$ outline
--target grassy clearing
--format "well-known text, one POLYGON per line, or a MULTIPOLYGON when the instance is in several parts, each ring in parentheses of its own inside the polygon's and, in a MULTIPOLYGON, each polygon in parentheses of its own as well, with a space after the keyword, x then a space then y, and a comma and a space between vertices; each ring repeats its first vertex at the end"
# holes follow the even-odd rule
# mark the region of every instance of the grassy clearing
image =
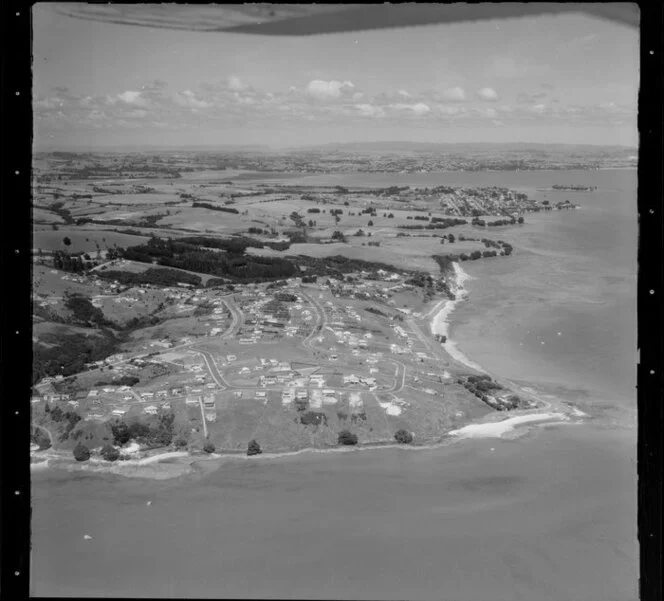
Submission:
POLYGON ((116 245, 122 247, 141 244, 147 241, 148 237, 135 236, 104 230, 83 230, 76 228, 61 228, 57 231, 47 230, 33 232, 33 248, 39 248, 50 251, 68 249, 70 253, 81 252, 95 253, 97 249, 97 243, 102 250, 116 245), (71 246, 66 247, 62 241, 67 236, 71 241, 71 246))

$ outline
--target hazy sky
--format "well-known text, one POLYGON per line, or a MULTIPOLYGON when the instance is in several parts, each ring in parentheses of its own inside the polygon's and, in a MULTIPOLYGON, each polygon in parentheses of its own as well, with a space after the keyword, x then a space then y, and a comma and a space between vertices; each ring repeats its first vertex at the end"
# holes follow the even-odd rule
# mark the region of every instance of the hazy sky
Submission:
POLYGON ((163 30, 79 20, 55 14, 50 4, 37 4, 33 11, 35 143, 52 147, 142 145, 266 144, 275 147, 333 142, 399 140, 437 142, 538 142, 636 145, 639 141, 636 126, 639 51, 637 30, 591 17, 576 15, 550 16, 294 38, 163 30))

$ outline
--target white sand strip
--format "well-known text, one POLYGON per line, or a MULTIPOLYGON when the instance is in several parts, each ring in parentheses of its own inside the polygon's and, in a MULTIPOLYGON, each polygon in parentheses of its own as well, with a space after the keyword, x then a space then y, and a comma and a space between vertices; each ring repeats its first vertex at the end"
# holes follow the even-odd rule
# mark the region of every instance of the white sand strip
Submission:
POLYGON ((453 359, 471 369, 484 373, 487 373, 481 366, 473 361, 457 348, 456 342, 449 338, 449 319, 457 304, 468 295, 464 285, 471 276, 465 272, 458 262, 453 262, 454 276, 451 280, 450 287, 456 298, 454 301, 449 300, 441 302, 445 303, 435 316, 431 322, 431 331, 433 335, 440 335, 446 337, 446 342, 442 344, 444 349, 453 359))
POLYGON ((159 462, 168 459, 185 457, 189 457, 189 453, 185 451, 176 451, 172 452, 169 452, 137 460, 132 460, 117 462, 116 465, 120 465, 124 464, 131 465, 146 465, 159 462))
POLYGON ((567 424, 568 419, 565 414, 559 413, 541 413, 539 414, 533 414, 517 416, 497 422, 484 423, 480 424, 472 424, 464 427, 458 430, 450 431, 449 435, 470 438, 475 438, 500 437, 504 434, 512 430, 516 426, 521 424, 539 422, 557 419, 567 424))

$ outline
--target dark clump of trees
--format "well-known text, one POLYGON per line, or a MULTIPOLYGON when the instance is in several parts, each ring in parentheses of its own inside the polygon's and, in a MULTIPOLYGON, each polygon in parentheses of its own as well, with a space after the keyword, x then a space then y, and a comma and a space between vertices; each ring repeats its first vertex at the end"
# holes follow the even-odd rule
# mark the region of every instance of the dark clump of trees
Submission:
POLYGON ((32 442, 38 445, 39 450, 45 450, 51 447, 50 439, 47 433, 40 428, 35 428, 32 434, 31 439, 32 442))
POLYGON ((193 316, 198 317, 209 315, 214 311, 215 306, 210 304, 202 303, 195 308, 193 312, 193 316))
POLYGON ((317 279, 317 276, 302 276, 302 283, 316 283, 317 279))
POLYGON ((180 244, 187 244, 193 247, 202 247, 213 248, 223 250, 233 254, 243 254, 247 248, 251 247, 256 248, 263 248, 264 243, 260 241, 245 237, 238 237, 223 239, 201 236, 187 237, 178 239, 176 242, 180 244))
POLYGON ((239 211, 237 209, 230 207, 226 207, 216 206, 209 203, 199 202, 194 202, 192 205, 193 208, 205 208, 211 210, 219 211, 224 212, 235 214, 239 214, 239 211))
POLYGON ((108 461, 113 462, 118 460, 120 456, 120 452, 113 446, 107 443, 101 450, 101 455, 104 460, 108 461))
POLYGON ((333 232, 332 237, 331 235, 332 240, 338 240, 342 242, 346 242, 346 237, 341 231, 337 230, 333 232))
POLYGON ((112 332, 106 329, 102 329, 99 336, 87 336, 83 334, 62 335, 48 334, 41 336, 41 340, 54 346, 35 345, 33 352, 33 384, 46 376, 62 375, 67 376, 84 370, 85 364, 104 359, 116 351, 118 340, 112 332))
POLYGON ((262 450, 259 444, 256 440, 251 440, 248 444, 247 451, 247 455, 250 456, 261 454, 262 454, 262 450))
POLYGON ((118 386, 133 386, 139 383, 141 379, 136 376, 126 375, 119 378, 114 379, 110 381, 101 380, 96 382, 94 386, 103 386, 107 385, 118 386))
POLYGON ((128 424, 122 420, 117 420, 110 425, 113 439, 115 445, 120 446, 127 444, 131 439, 150 448, 158 448, 170 445, 173 440, 174 430, 174 421, 175 415, 171 412, 160 414, 155 422, 148 424, 140 422, 135 422, 128 424))
POLYGON ((73 313, 75 320, 87 324, 102 326, 110 326, 114 324, 106 319, 102 311, 98 308, 93 306, 89 298, 76 294, 66 297, 65 303, 65 307, 73 313))
POLYGON ((212 288, 222 286, 226 283, 224 279, 218 278, 209 278, 206 283, 205 287, 208 288, 212 288))
POLYGON ((317 258, 303 255, 299 255, 296 259, 299 267, 306 267, 308 272, 313 272, 317 275, 324 275, 332 277, 338 277, 344 273, 360 271, 367 271, 372 272, 380 270, 386 271, 390 273, 402 273, 399 269, 391 265, 383 263, 367 261, 359 259, 354 259, 338 255, 317 258))
POLYGON ((327 417, 325 413, 319 412, 308 411, 300 416, 300 423, 303 425, 313 425, 318 426, 322 424, 327 425, 327 417))
POLYGON ((53 252, 53 266, 57 269, 64 271, 75 273, 82 273, 86 268, 85 264, 80 256, 74 256, 60 250, 53 252))
POLYGON ((79 442, 73 449, 73 455, 76 461, 83 462, 89 460, 91 454, 89 448, 85 445, 79 442))
POLYGON ((448 255, 434 255, 433 258, 438 264, 442 273, 447 273, 453 270, 453 259, 448 255))
POLYGON ((284 233, 289 239, 291 244, 295 244, 306 243, 308 240, 306 233, 301 230, 291 229, 289 230, 285 230, 284 233))
POLYGON ((185 283, 197 287, 201 285, 201 278, 197 275, 184 272, 173 269, 163 268, 150 268, 141 273, 137 273, 120 271, 101 271, 98 275, 104 279, 116 281, 123 285, 129 286, 150 285, 168 287, 176 286, 180 283, 185 283))
POLYGON ((264 243, 265 246, 274 250, 281 251, 288 250, 292 242, 288 240, 284 240, 282 241, 268 241, 264 243))
POLYGON ((297 296, 294 294, 281 291, 283 292, 277 292, 274 296, 275 299, 282 302, 293 302, 297 301, 297 296))
POLYGON ((404 429, 399 429, 394 436, 395 440, 401 444, 408 444, 412 443, 413 439, 412 433, 404 429))
POLYGON ((209 454, 214 453, 216 449, 215 445, 210 441, 206 441, 203 447, 203 451, 209 454))
POLYGON ((263 243, 246 238, 236 238, 228 240, 220 240, 212 238, 198 237, 185 239, 187 242, 154 238, 150 239, 147 244, 126 249, 123 254, 123 258, 151 263, 156 262, 160 265, 221 277, 227 277, 240 280, 260 281, 291 277, 298 273, 297 266, 291 261, 281 258, 250 256, 242 254, 248 246, 263 246, 263 243), (217 252, 191 243, 214 244, 213 248, 224 248, 226 252, 217 252))
POLYGON ((307 213, 320 213, 320 209, 318 208, 309 208, 307 211, 307 213))
POLYGON ((358 439, 356 435, 352 433, 348 430, 344 430, 339 433, 338 438, 338 444, 347 445, 355 445, 358 443, 358 439))

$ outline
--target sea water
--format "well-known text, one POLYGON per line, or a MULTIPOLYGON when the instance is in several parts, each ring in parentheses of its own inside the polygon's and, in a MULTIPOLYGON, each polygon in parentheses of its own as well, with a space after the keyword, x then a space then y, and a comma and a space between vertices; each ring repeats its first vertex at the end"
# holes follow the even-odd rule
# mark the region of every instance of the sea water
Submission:
POLYGON ((384 449, 333 454, 306 454, 295 457, 261 461, 228 461, 211 474, 168 482, 141 481, 112 476, 40 473, 33 484, 33 594, 40 596, 72 596, 345 599, 399 599, 523 601, 629 601, 637 599, 636 482, 634 451, 630 435, 590 427, 563 426, 546 429, 522 440, 469 440, 439 449, 417 450, 384 449))
POLYGON ((596 191, 584 193, 533 191, 531 196, 550 199, 551 203, 569 199, 582 208, 527 215, 524 226, 485 233, 489 237, 506 239, 516 248, 511 258, 464 263, 464 268, 473 278, 467 284, 468 300, 460 304, 452 316, 450 334, 464 353, 494 373, 533 386, 536 390, 573 401, 598 415, 633 423, 636 410, 636 327, 637 239, 636 176, 635 171, 617 170, 569 174, 556 173, 547 180, 552 183, 575 183, 598 186, 596 191))

